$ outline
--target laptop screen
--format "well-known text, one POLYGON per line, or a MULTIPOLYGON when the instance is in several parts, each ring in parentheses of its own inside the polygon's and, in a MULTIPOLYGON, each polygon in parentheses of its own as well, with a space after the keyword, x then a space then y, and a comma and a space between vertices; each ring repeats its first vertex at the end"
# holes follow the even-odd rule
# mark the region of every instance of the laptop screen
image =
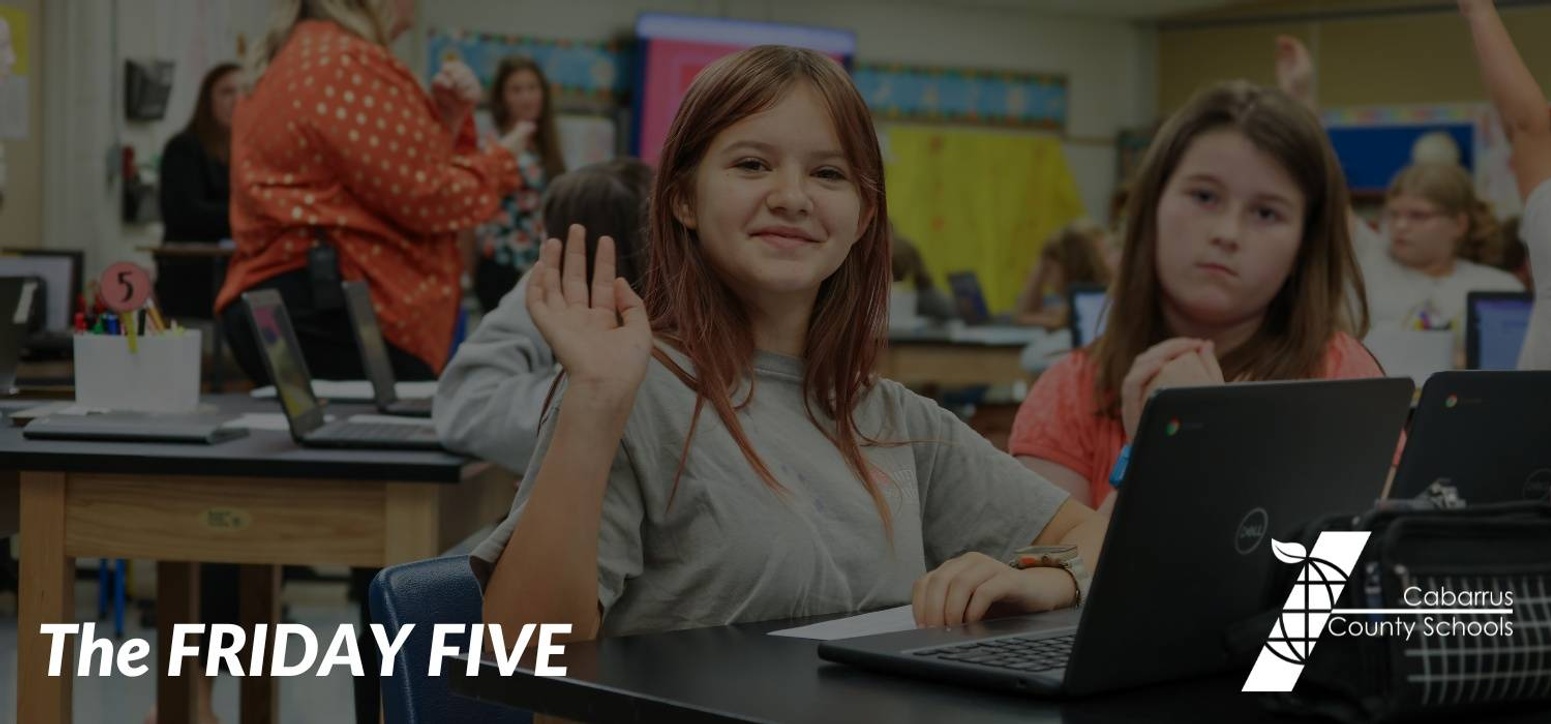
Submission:
POLYGON ((1108 301, 1106 290, 1101 287, 1073 288, 1071 302, 1072 325, 1073 333, 1073 347, 1078 348, 1086 346, 1096 340, 1103 332, 1107 321, 1108 301))
POLYGON ((974 325, 983 324, 989 320, 989 312, 978 277, 973 271, 950 273, 947 278, 960 319, 966 324, 974 325))
POLYGON ((258 300, 252 293, 246 295, 256 333, 262 346, 271 378, 285 413, 294 427, 303 433, 310 431, 309 418, 316 416, 321 423, 321 409, 311 389, 310 378, 284 307, 276 294, 271 304, 269 299, 258 300))
POLYGON ((380 404, 391 404, 396 400, 395 381, 388 352, 374 310, 367 285, 361 282, 346 282, 344 288, 348 309, 366 373, 373 387, 376 402, 380 404))
POLYGON ((1533 305, 1532 297, 1527 294, 1472 294, 1467 315, 1469 328, 1468 368, 1483 370, 1515 370, 1527 332, 1533 305))

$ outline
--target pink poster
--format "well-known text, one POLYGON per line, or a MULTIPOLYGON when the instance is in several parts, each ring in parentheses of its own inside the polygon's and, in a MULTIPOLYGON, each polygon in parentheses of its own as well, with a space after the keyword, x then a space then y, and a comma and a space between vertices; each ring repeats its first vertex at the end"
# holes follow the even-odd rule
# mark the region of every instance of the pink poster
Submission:
POLYGON ((741 50, 739 46, 670 39, 651 40, 647 48, 643 93, 644 100, 640 134, 640 159, 656 167, 660 152, 673 118, 692 81, 701 70, 715 60, 741 50))
POLYGON ((853 32, 846 30, 699 17, 647 13, 638 18, 636 32, 645 47, 643 81, 637 98, 636 147, 640 158, 655 167, 673 119, 694 78, 713 61, 746 48, 762 44, 774 44, 811 48, 827 54, 843 64, 855 54, 856 38, 853 32))

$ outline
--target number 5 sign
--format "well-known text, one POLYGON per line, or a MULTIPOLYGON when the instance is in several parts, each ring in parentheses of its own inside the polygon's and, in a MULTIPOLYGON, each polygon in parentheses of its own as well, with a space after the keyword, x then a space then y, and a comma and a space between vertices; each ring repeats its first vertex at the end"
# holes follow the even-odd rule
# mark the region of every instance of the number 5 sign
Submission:
POLYGON ((143 268, 131 262, 114 263, 106 269, 99 279, 100 298, 107 307, 117 313, 124 313, 140 309, 144 306, 152 291, 152 285, 148 272, 143 268))

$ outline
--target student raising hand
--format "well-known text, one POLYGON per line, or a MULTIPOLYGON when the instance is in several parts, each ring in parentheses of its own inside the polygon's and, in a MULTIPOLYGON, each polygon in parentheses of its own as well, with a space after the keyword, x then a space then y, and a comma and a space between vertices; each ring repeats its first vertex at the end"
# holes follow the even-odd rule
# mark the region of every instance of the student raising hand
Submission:
POLYGON ((527 292, 526 305, 543 337, 550 344, 566 374, 569 386, 605 393, 613 399, 629 399, 641 383, 651 351, 651 330, 643 302, 623 279, 616 276, 614 240, 607 236, 599 238, 593 280, 586 280, 585 229, 579 225, 571 225, 562 260, 562 242, 552 238, 544 244, 539 261, 533 270, 533 281, 527 292))
POLYGON ((1314 66, 1310 53, 1301 41, 1291 36, 1283 35, 1276 38, 1276 57, 1275 68, 1278 88, 1312 110, 1316 109, 1314 85, 1314 66))

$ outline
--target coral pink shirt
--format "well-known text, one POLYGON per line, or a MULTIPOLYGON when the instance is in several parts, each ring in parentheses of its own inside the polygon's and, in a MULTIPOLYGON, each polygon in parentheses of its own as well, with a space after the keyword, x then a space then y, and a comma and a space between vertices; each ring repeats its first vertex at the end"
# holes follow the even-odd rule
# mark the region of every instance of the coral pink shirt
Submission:
MULTIPOLYGON (((1122 421, 1105 415, 1095 396, 1096 365, 1086 352, 1079 350, 1062 359, 1041 375, 1019 408, 1008 444, 1011 454, 1035 457, 1072 470, 1087 479, 1091 498, 1086 504, 1096 508, 1110 492, 1110 472, 1126 440, 1122 421)), ((1324 379, 1348 379, 1382 377, 1384 373, 1372 355, 1359 341, 1343 333, 1334 338, 1328 346, 1324 379)))

